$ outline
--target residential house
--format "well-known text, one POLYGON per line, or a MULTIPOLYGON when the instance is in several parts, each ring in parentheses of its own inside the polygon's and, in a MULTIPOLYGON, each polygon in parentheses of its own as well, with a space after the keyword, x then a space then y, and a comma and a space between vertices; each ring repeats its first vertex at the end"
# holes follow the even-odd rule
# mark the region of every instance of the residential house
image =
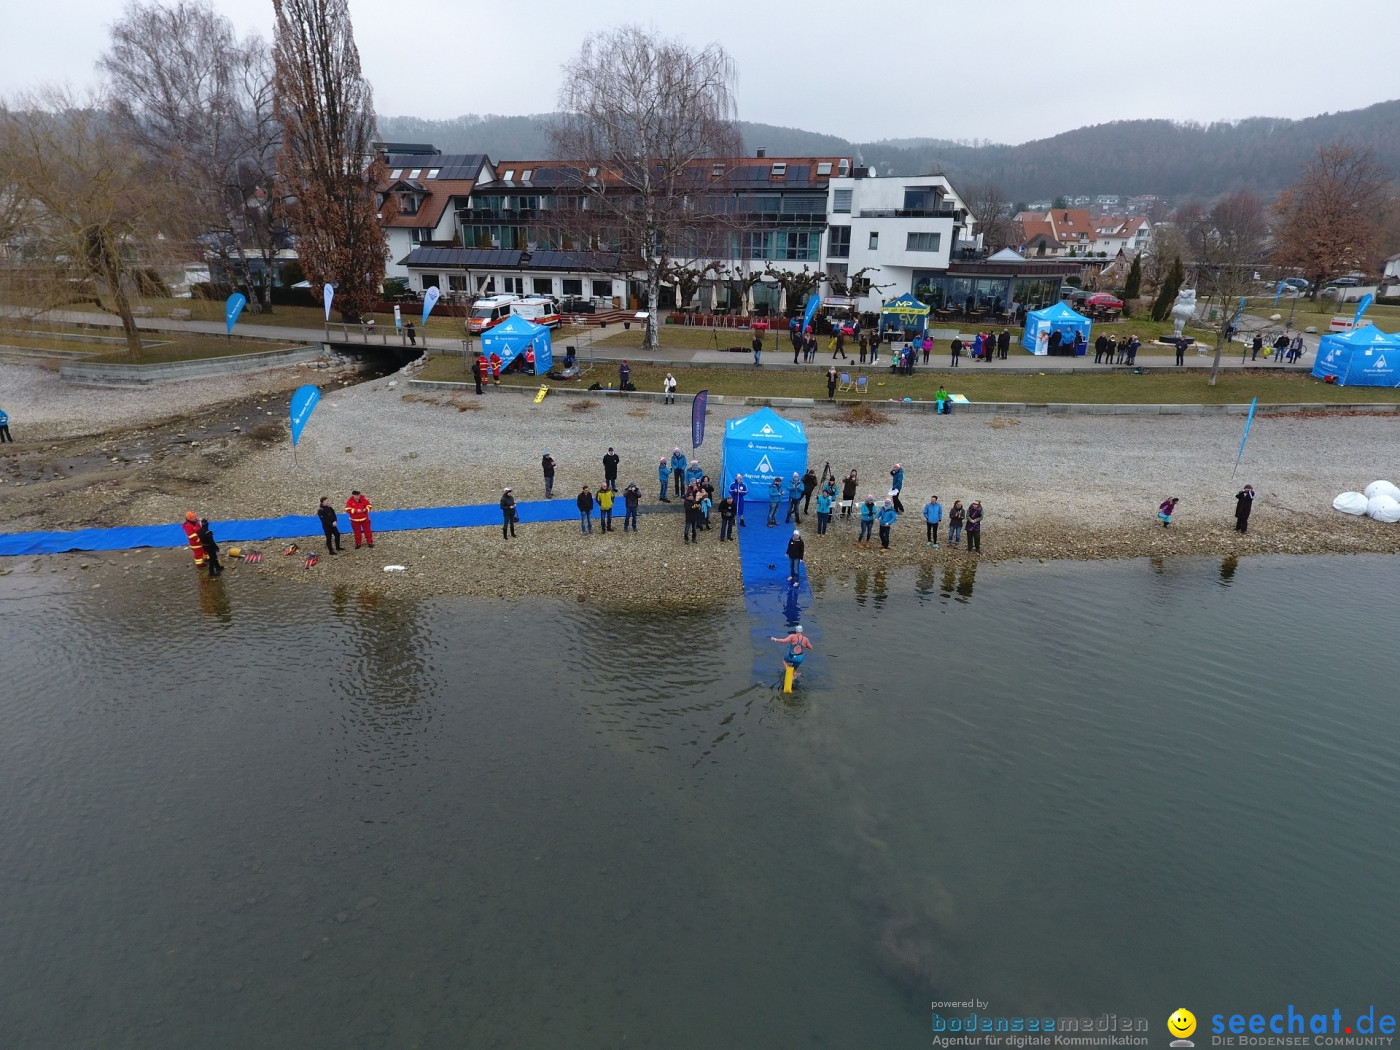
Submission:
POLYGON ((1047 247, 1043 255, 1088 255, 1099 251, 1095 244, 1095 224, 1086 208, 1050 209, 1043 212, 1022 211, 1016 218, 1026 232, 1028 254, 1038 256, 1042 254, 1039 250, 1041 243, 1047 247))
MULTIPOLYGON (((448 155, 415 153, 383 153, 388 170, 387 180, 375 189, 388 249, 386 277, 413 280, 413 272, 405 261, 417 248, 462 246, 455 212, 466 204, 474 190, 494 183, 494 174, 489 158, 480 154, 448 155)), ((439 287, 442 292, 467 290, 464 282, 460 287, 439 287)), ((420 292, 426 286, 419 284, 412 284, 420 292)))
POLYGON ((1130 257, 1146 253, 1149 244, 1151 231, 1150 226, 1143 216, 1104 215, 1094 222, 1094 255, 1113 257, 1122 251, 1130 257))

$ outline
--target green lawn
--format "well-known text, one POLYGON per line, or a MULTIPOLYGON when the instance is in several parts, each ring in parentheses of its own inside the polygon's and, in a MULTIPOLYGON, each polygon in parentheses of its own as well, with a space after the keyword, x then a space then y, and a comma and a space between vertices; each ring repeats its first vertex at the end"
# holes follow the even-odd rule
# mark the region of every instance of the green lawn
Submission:
MULTIPOLYGON (((971 367, 958 372, 922 372, 911 377, 895 376, 883 371, 872 375, 865 401, 900 399, 931 400, 940 384, 975 401, 1031 403, 1244 403, 1257 396, 1261 403, 1354 402, 1400 402, 1400 391, 1365 387, 1335 387, 1300 373, 1275 373, 1264 370, 1222 373, 1212 388, 1203 373, 1155 370, 1139 375, 1116 373, 1092 374, 1018 374, 978 373, 971 367)), ((766 371, 746 367, 711 367, 676 370, 682 397, 704 388, 715 394, 769 397, 826 397, 825 372, 766 371)), ((420 377, 426 380, 471 382, 460 355, 444 355, 429 359, 420 377)), ((610 361, 580 380, 549 382, 552 387, 585 388, 593 382, 618 384, 617 369, 610 361)), ((632 382, 641 390, 659 391, 666 370, 640 364, 632 369, 632 382)), ((541 382, 533 376, 507 376, 502 383, 535 387, 541 382)), ((854 399, 855 395, 837 395, 842 399, 854 399)))
POLYGON ((142 340, 143 350, 138 358, 132 358, 118 328, 99 333, 73 326, 34 324, 0 327, 0 344, 37 350, 81 352, 93 355, 87 360, 114 363, 156 363, 265 352, 300 344, 247 338, 146 332, 142 340))
MULTIPOLYGON (((1290 299, 1279 299, 1277 306, 1272 305, 1271 300, 1251 305, 1248 312, 1277 325, 1281 325, 1289 319, 1291 308, 1293 328, 1301 330, 1313 325, 1322 333, 1327 333, 1333 316, 1343 316, 1349 319, 1355 314, 1357 303, 1338 303, 1334 300, 1319 299, 1316 303, 1306 299, 1296 300, 1296 308, 1290 299), (1279 322, 1270 321, 1274 314, 1282 315, 1279 322)), ((1365 317, 1386 332, 1400 331, 1400 306, 1374 305, 1367 310, 1365 317)))

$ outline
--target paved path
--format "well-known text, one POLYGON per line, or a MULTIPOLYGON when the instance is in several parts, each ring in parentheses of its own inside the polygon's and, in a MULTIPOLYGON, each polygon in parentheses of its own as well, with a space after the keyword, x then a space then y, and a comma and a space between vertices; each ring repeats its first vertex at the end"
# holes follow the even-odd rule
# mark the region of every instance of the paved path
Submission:
MULTIPOLYGON (((626 360, 662 367, 690 367, 701 366, 752 367, 752 353, 747 347, 749 331, 741 329, 716 329, 718 346, 733 343, 747 346, 742 353, 724 350, 666 347, 667 328, 662 328, 662 348, 652 351, 594 343, 603 330, 589 330, 556 339, 556 358, 562 360, 564 345, 577 345, 581 360, 591 355, 596 363, 626 360)), ((1080 358, 1036 357, 1014 343, 1007 359, 980 363, 963 354, 959 371, 1027 373, 1078 372, 1109 372, 1126 366, 1094 364, 1092 354, 1080 358)), ((773 337, 770 333, 762 360, 764 369, 824 372, 834 362, 840 370, 871 373, 889 372, 888 354, 882 354, 880 364, 861 366, 851 355, 833 360, 830 353, 819 350, 815 362, 792 364, 790 344, 780 335, 780 349, 773 351, 773 337)), ((1227 346, 1220 365, 1225 371, 1251 367, 1309 372, 1320 335, 1303 335, 1307 352, 1301 365, 1275 365, 1272 358, 1248 361, 1248 343, 1236 342, 1227 346)), ((236 329, 241 337, 300 343, 326 342, 326 329, 268 325, 244 325, 236 329)), ((369 347, 406 345, 400 336, 385 325, 369 337, 355 326, 330 325, 331 341, 369 347)), ((215 321, 176 321, 158 318, 141 318, 136 321, 141 330, 224 335, 225 324, 215 321)), ((1137 355, 1137 368, 1176 368, 1173 348, 1146 343, 1137 355)), ((115 316, 76 311, 52 311, 44 318, 52 321, 120 326, 115 316)), ((1186 354, 1186 369, 1210 369, 1213 353, 1192 350, 1186 354)), ((951 371, 945 345, 921 370, 951 371)), ((459 350, 462 341, 435 336, 427 344, 429 348, 459 350)), ((1245 323, 1268 327, 1269 323, 1246 315, 1245 323)))

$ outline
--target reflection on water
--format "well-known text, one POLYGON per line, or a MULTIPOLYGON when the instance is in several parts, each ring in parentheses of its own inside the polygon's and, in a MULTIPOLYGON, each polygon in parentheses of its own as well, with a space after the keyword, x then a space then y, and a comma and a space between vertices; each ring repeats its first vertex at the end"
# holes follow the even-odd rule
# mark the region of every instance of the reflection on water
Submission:
POLYGON ((1171 559, 1103 565, 996 566, 968 563, 857 572, 813 602, 824 672, 790 697, 752 682, 751 626, 741 603, 666 615, 541 602, 408 601, 241 576, 117 580, 96 591, 19 576, 0 578, 0 650, 6 654, 6 689, 0 696, 0 880, 7 888, 7 951, 0 954, 0 1013, 23 1046, 880 1046, 924 1045, 929 998, 981 998, 1008 1013, 1161 1014, 1163 1002, 1261 1001, 1293 986, 1344 1005, 1373 994, 1400 930, 1389 896, 1400 869, 1393 847, 1400 790, 1400 737, 1384 650, 1400 625, 1387 607, 1363 621, 1349 614, 1353 595, 1394 571, 1386 558, 1214 562, 1171 559), (1306 602, 1315 619, 1307 647, 1286 635, 1220 629, 1306 602))
POLYGON ((1233 580, 1238 566, 1238 558, 1232 554, 1222 559, 1219 570, 1219 579, 1221 584, 1225 586, 1229 586, 1233 580))

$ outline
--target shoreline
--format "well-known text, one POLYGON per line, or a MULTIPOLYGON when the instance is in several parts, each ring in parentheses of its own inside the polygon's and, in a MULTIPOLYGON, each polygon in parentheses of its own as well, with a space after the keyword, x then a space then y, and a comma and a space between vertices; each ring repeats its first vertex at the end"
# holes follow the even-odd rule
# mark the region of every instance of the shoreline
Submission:
MULTIPOLYGON (((352 488, 362 489, 380 509, 496 502, 504 484, 526 501, 541 498, 538 460, 545 447, 560 461, 555 499, 571 500, 579 485, 601 482, 601 454, 613 444, 624 458, 619 482, 636 481, 644 494, 638 535, 598 533, 581 538, 576 522, 521 525, 515 541, 503 542, 495 527, 383 533, 373 552, 324 557, 313 571, 281 555, 283 540, 249 545, 265 552, 261 572, 391 594, 555 597, 664 609, 742 594, 738 557, 718 543, 718 522, 697 547, 680 545, 681 516, 656 514, 656 457, 689 442, 690 407, 616 398, 579 410, 580 399, 432 396, 405 388, 411 371, 357 385, 327 385, 293 462, 285 432, 286 394, 306 374, 291 370, 218 401, 220 387, 200 386, 191 412, 170 417, 168 398, 152 410, 112 392, 58 387, 33 376, 35 395, 65 399, 48 407, 49 440, 6 447, 0 455, 0 530, 21 531, 178 521, 189 508, 218 521, 306 512, 309 531, 317 496, 329 495, 338 507, 352 488), (259 422, 274 424, 260 438, 248 434, 259 422), (384 573, 385 564, 405 565, 405 572, 384 573)), ((1400 528, 1332 511, 1335 493, 1364 487, 1391 465, 1400 419, 1390 415, 1257 417, 1241 469, 1231 477, 1241 422, 1224 416, 1051 415, 1019 417, 901 415, 885 426, 840 423, 828 407, 782 409, 805 424, 813 468, 860 469, 859 495, 884 495, 889 463, 904 462, 908 479, 890 553, 854 548, 855 525, 834 520, 829 538, 816 537, 814 518, 802 522, 813 589, 842 574, 884 566, 940 567, 990 562, 1280 554, 1400 553, 1400 528), (980 499, 987 510, 981 555, 947 548, 926 548, 919 510, 932 491, 943 501, 980 499), (1233 493, 1248 481, 1261 492, 1246 535, 1233 532, 1233 493), (1167 493, 1183 497, 1176 523, 1164 530, 1152 515, 1167 493)), ((723 420, 752 410, 734 405, 712 407, 701 462, 717 475, 723 420)), ((63 559, 146 561, 192 566, 184 549, 59 556, 63 559)), ((319 532, 299 542, 304 553, 325 551, 319 532)), ((750 528, 764 526, 751 497, 750 528)))

